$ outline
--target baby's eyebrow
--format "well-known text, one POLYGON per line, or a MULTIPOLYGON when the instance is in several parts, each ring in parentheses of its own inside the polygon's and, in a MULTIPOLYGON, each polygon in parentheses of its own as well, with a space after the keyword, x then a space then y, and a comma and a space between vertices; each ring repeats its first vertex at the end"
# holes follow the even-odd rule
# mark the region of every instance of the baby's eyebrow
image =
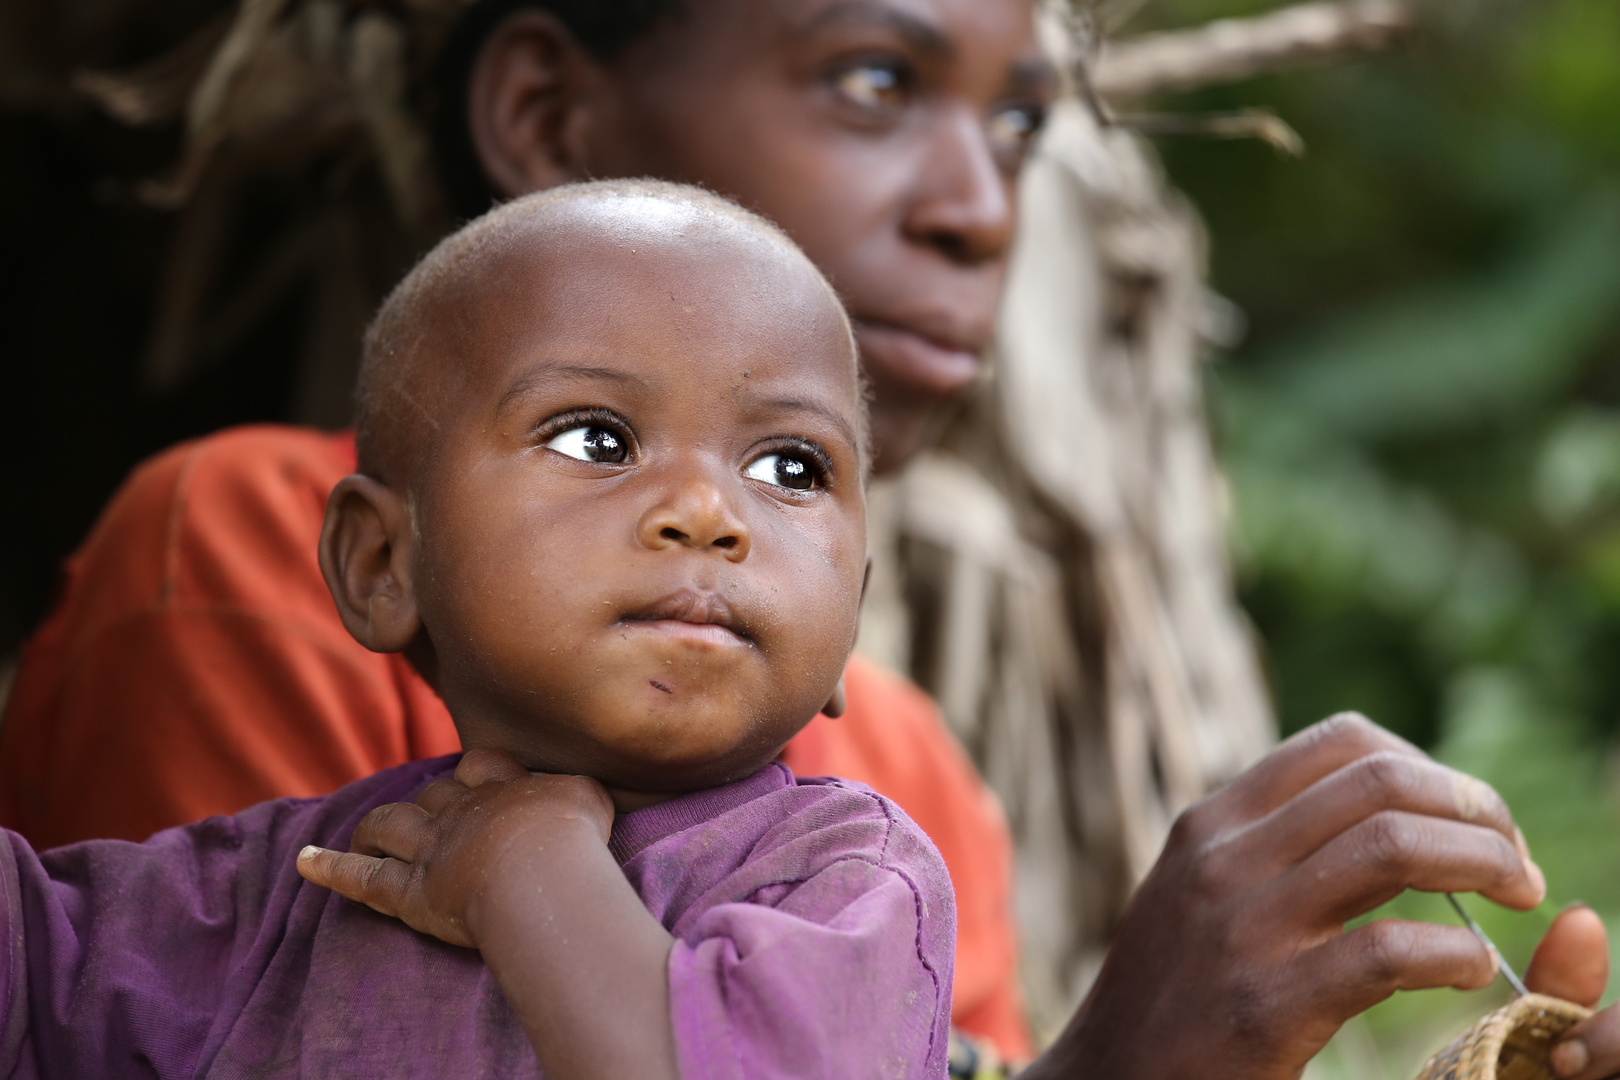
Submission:
POLYGON ((557 381, 603 381, 626 385, 646 386, 645 380, 636 374, 612 368, 544 362, 533 367, 514 380, 502 396, 496 407, 496 413, 503 411, 509 404, 545 384, 557 381))
POLYGON ((853 427, 846 416, 837 410, 819 401, 794 398, 779 398, 760 401, 757 407, 758 412, 809 412, 820 416, 832 422, 850 443, 860 445, 853 427))

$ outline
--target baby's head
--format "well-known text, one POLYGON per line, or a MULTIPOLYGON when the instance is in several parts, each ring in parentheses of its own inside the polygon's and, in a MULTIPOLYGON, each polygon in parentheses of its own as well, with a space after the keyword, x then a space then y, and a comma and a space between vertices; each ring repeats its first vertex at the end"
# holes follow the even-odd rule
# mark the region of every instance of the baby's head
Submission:
POLYGON ((535 770, 589 775, 626 792, 676 792, 723 783, 760 767, 830 699, 853 644, 865 562, 865 426, 854 345, 843 309, 820 273, 781 232, 739 207, 696 189, 649 182, 616 182, 565 187, 508 203, 443 242, 393 292, 369 333, 359 392, 360 471, 333 491, 321 544, 321 565, 347 628, 369 649, 406 652, 443 694, 467 746, 507 749, 535 770))

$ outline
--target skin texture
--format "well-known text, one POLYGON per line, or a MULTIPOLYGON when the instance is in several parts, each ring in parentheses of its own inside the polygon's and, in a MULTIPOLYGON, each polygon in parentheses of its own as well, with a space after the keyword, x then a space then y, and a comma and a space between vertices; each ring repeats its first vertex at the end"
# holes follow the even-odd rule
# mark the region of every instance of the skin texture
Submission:
MULTIPOLYGON (((1344 925, 1408 888, 1477 893, 1521 911, 1541 903, 1546 887, 1502 801, 1490 788, 1431 761, 1414 747, 1349 713, 1291 738, 1243 777, 1185 813, 1127 915, 1095 987, 1060 1041, 1062 1060, 1086 1062, 1103 1075, 1297 1076, 1343 1022, 1398 990, 1446 986, 1477 990, 1495 976, 1494 959, 1463 927, 1380 919, 1347 934, 1344 925), (1195 1018, 1218 1017, 1225 1033, 1207 1032, 1195 1018)), ((1031 1078, 1072 1074, 1037 1067, 1031 1078)))
MULTIPOLYGON (((1051 80, 1036 57, 1025 0, 879 0, 854 6, 834 0, 687 0, 682 12, 608 64, 581 50, 557 21, 537 12, 517 15, 490 35, 471 77, 468 120, 484 170, 498 189, 513 195, 589 176, 652 175, 701 183, 737 198, 781 224, 832 280, 854 315, 864 372, 871 383, 875 463, 880 471, 900 467, 979 377, 975 353, 988 343, 1014 222, 1013 186, 1022 139, 999 138, 1050 96, 1051 80), (909 71, 899 90, 882 89, 890 72, 909 71)), ((1519 857, 1517 834, 1496 800, 1359 719, 1334 719, 1291 741, 1276 756, 1182 818, 1164 856, 1128 912, 1098 986, 1057 1044, 1034 1067, 1030 1077, 1294 1077, 1342 1020, 1400 987, 1484 984, 1492 963, 1483 949, 1452 926, 1390 926, 1342 934, 1343 922, 1408 886, 1479 890, 1522 908, 1540 897, 1539 871, 1519 857)), ((1606 950, 1596 919, 1565 918, 1554 924, 1530 978, 1547 987, 1591 983, 1590 956, 1606 950)), ((1620 1021, 1607 1012, 1579 1032, 1589 1051, 1581 1080, 1620 1072, 1620 1021)), ((387 910, 404 911, 405 891, 353 892, 387 910)), ((387 647, 421 649, 408 634, 387 647)), ((503 699, 499 686, 482 686, 491 702, 503 699)))
POLYGON ((851 649, 865 566, 862 419, 853 343, 835 298, 803 256, 758 225, 715 223, 666 200, 621 198, 598 205, 580 199, 515 226, 426 296, 374 400, 396 396, 414 406, 414 445, 384 438, 390 423, 361 425, 391 447, 372 476, 350 476, 332 493, 321 551, 323 569, 348 629, 372 649, 426 648, 468 751, 454 779, 430 786, 415 804, 384 806, 365 819, 348 854, 309 848, 299 859, 304 876, 453 943, 481 949, 550 1077, 676 1076, 665 972, 671 938, 645 909, 606 848, 613 814, 757 772, 830 699, 851 649), (583 432, 610 433, 623 460, 582 459, 583 432), (810 471, 803 489, 778 483, 782 460, 810 471))
POLYGON ((688 4, 607 66, 580 50, 557 21, 541 13, 519 14, 494 32, 479 58, 469 95, 469 122, 484 168, 498 188, 512 195, 588 176, 653 176, 702 184, 759 211, 784 228, 833 282, 854 318, 865 373, 873 387, 872 419, 879 472, 898 467, 981 377, 980 353, 988 346, 1014 228, 1014 185, 1018 168, 1056 86, 1055 76, 1035 46, 1028 0, 885 0, 709 0, 688 4))

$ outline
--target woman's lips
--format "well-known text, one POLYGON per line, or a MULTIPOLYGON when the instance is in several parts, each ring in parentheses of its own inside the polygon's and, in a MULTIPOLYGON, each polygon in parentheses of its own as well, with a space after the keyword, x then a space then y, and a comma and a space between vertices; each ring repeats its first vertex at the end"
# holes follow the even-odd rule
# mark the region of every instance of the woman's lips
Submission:
POLYGON ((979 380, 982 364, 978 353, 896 325, 855 319, 854 330, 863 365, 877 381, 902 384, 915 390, 943 397, 960 395, 972 388, 979 380))

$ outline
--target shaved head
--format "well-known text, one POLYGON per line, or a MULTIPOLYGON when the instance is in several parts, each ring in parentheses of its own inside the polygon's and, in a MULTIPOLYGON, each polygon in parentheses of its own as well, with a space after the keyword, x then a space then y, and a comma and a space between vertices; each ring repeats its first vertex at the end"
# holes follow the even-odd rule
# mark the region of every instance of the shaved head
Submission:
MULTIPOLYGON (((409 486, 459 390, 483 372, 486 350, 521 335, 534 319, 531 300, 556 277, 588 278, 597 271, 591 254, 605 246, 647 255, 722 254, 739 267, 741 276, 768 294, 782 293, 785 305, 767 314, 790 321, 803 316, 787 298, 811 296, 811 306, 832 308, 848 335, 848 320, 830 284, 779 228, 734 203, 696 187, 646 180, 573 183, 516 199, 474 221, 436 246, 390 294, 367 332, 357 390, 357 438, 360 470, 386 483, 409 486)), ((853 336, 848 340, 851 364, 856 364, 853 336)), ((864 459, 865 408, 860 415, 864 459)))

